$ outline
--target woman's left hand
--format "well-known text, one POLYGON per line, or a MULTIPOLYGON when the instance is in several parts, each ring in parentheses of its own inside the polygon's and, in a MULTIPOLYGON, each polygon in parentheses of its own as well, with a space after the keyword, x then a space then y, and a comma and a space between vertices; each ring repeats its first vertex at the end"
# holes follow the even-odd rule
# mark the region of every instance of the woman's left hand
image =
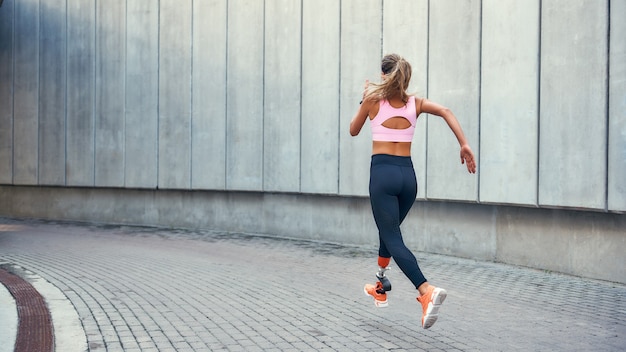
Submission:
POLYGON ((469 173, 476 173, 476 164, 475 160, 474 155, 469 145, 466 144, 461 147, 460 155, 462 164, 466 164, 469 173))

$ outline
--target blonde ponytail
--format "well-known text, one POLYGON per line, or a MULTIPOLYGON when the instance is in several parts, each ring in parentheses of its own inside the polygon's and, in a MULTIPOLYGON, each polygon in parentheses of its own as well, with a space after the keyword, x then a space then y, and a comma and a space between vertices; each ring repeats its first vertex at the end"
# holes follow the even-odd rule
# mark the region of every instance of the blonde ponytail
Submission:
POLYGON ((386 77, 383 82, 379 84, 375 83, 370 83, 365 94, 365 99, 374 99, 376 100, 387 99, 398 96, 401 98, 404 103, 408 103, 408 95, 407 91, 411 77, 412 70, 410 64, 403 58, 395 53, 384 56, 381 62, 381 71, 386 77))

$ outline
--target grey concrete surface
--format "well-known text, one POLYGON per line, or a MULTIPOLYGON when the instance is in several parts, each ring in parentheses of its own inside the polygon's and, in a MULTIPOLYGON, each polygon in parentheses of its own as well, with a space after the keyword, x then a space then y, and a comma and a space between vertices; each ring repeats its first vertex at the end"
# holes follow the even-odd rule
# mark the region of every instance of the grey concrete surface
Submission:
MULTIPOLYGON (((619 39, 626 37, 626 21, 617 20, 614 16, 610 19, 610 65, 609 70, 610 74, 609 81, 609 123, 608 130, 610 142, 609 146, 608 199, 608 208, 626 210, 626 182, 623 181, 626 174, 626 41, 619 39)), ((610 13, 626 15, 626 1, 610 1, 610 13)))
POLYGON ((515 0, 486 0, 482 6, 482 26, 491 30, 482 31, 481 66, 486 68, 481 70, 480 129, 480 149, 489 152, 481 153, 480 168, 480 200, 486 202, 501 202, 532 205, 537 203, 537 188, 538 158, 537 143, 539 132, 539 97, 535 90, 539 80, 539 58, 531 48, 539 48, 540 34, 539 18, 540 6, 538 0, 520 2, 515 0), (510 46, 511 38, 515 38, 515 46, 510 46))
MULTIPOLYGON (((35 221, 22 221, 0 218, 0 261, 30 271, 61 291, 75 311, 85 334, 87 351, 394 351, 621 351, 626 344, 626 286, 518 267, 416 252, 424 273, 433 284, 446 288, 449 293, 438 322, 429 330, 420 329, 420 309, 415 299, 415 290, 396 267, 389 273, 394 288, 389 294, 390 308, 376 309, 370 298, 363 295, 362 286, 373 279, 376 268, 376 250, 367 246, 347 246, 328 243, 274 238, 236 233, 35 221)), ((52 311, 53 320, 58 319, 57 312, 52 311)))
POLYGON ((301 114, 302 80, 302 5, 301 1, 281 0, 265 1, 264 72, 268 73, 264 78, 263 161, 263 185, 262 189, 271 192, 275 191, 298 192, 300 187, 301 172, 285 172, 285 170, 299 170, 300 162, 302 134, 300 118, 293 118, 301 114))
POLYGON ((340 90, 340 63, 341 23, 340 14, 341 2, 330 0, 305 0, 301 3, 303 8, 302 31, 302 80, 301 127, 303 132, 301 143, 301 191, 309 193, 332 194, 338 194, 339 164, 339 140, 336 136, 338 127, 339 104, 320 104, 321 101, 335 101, 340 90), (319 18, 325 18, 325 26, 318 26, 319 18), (319 50, 319 42, 326 42, 325 50, 319 50))
MULTIPOLYGON (((10 85, 4 84, 0 84, 0 106, 4 107, 0 112, 0 140, 7 144, 12 145, 13 141, 13 89, 10 85)), ((14 24, 13 9, 13 4, 9 3, 6 11, 0 11, 0 62, 10 62, 13 58, 14 53, 12 33, 14 24)), ((13 152, 12 148, 0 147, 0 164, 7 166, 4 168, 0 168, 0 183, 12 183, 13 156, 13 152)), ((13 80, 14 75, 12 65, 0 65, 0 77, 13 80)))
POLYGON ((263 84, 264 72, 264 4, 258 1, 250 0, 234 0, 227 2, 228 9, 227 22, 227 61, 226 65, 227 75, 226 88, 227 94, 226 109, 227 113, 226 134, 226 188, 257 191, 263 188, 263 118, 264 88, 263 84))
POLYGON ((67 92, 65 129, 73 132, 66 135, 66 184, 76 186, 91 186, 94 181, 94 168, 95 136, 95 122, 94 115, 95 109, 94 98, 96 90, 95 65, 95 52, 96 42, 92 40, 95 36, 95 3, 78 0, 68 0, 67 5, 67 66, 71 69, 67 70, 67 92))
MULTIPOLYGON (((13 58, 14 62, 13 75, 15 84, 13 88, 13 143, 12 147, 13 159, 20 162, 14 162, 12 171, 14 184, 38 184, 38 157, 39 73, 39 60, 40 48, 38 44, 41 26, 39 21, 32 20, 40 17, 40 7, 38 3, 31 1, 12 2, 14 9, 14 17, 13 58)), ((2 82, 9 82, 3 78, 2 82)), ((7 108, 4 104, 1 108, 7 108)), ((3 12, 7 10, 3 7, 3 12)))
POLYGON ((57 15, 58 8, 65 8, 65 3, 58 0, 51 0, 40 5, 40 31, 38 39, 40 64, 38 68, 39 79, 38 114, 38 147, 37 151, 38 163, 38 183, 44 185, 64 185, 66 181, 65 166, 66 156, 65 144, 66 138, 65 117, 66 109, 65 102, 67 98, 67 74, 68 70, 66 58, 67 44, 67 26, 66 19, 57 15))
MULTIPOLYGON (((450 109, 456 116, 475 155, 477 165, 480 165, 481 153, 479 140, 480 112, 479 100, 480 94, 480 67, 481 1, 473 0, 461 2, 450 0, 429 2, 429 59, 428 98, 450 109)), ((460 164, 459 145, 457 139, 443 119, 433 115, 428 121, 427 168, 427 179, 421 181, 425 183, 427 199, 448 199, 474 201, 478 199, 479 174, 474 175, 468 174, 466 167, 460 164)))
MULTIPOLYGON (((157 184, 158 107, 159 55, 159 3, 148 0, 138 0, 126 3, 126 30, 126 51, 127 55, 126 64, 126 101, 132 103, 126 105, 125 141, 125 171, 125 187, 155 188, 157 184)), ((200 87, 196 86, 197 91, 201 91, 200 87)))
MULTIPOLYGON (((209 189, 226 189, 226 173, 225 169, 226 157, 226 134, 215 131, 226 131, 227 116, 226 109, 226 93, 225 89, 227 80, 226 68, 227 28, 227 1, 221 0, 193 1, 193 63, 192 99, 193 103, 192 116, 192 188, 209 189)), ((147 5, 155 2, 147 1, 147 5)), ((154 15, 159 15, 157 10, 154 15)))
POLYGON ((606 185, 607 169, 606 154, 607 144, 600 141, 607 137, 607 92, 608 2, 550 0, 541 2, 541 62, 540 90, 539 183, 539 204, 547 206, 564 206, 606 209, 606 185), (583 21, 589 25, 580 26, 583 21), (581 146, 580 140, 587 141, 581 146))
MULTIPOLYGON (((96 44, 96 72, 97 92, 95 98, 95 159, 94 166, 95 172, 94 185, 102 187, 124 184, 125 151, 126 89, 126 43, 125 39, 127 30, 126 22, 126 5, 119 2, 112 2, 106 3, 96 2, 96 33, 95 38, 96 44)), ((61 18, 64 14, 62 7, 56 6, 56 10, 61 18)))
POLYGON ((165 188, 186 189, 191 188, 191 130, 192 88, 190 81, 192 74, 192 25, 193 21, 192 2, 182 2, 174 0, 159 1, 159 114, 158 127, 158 184, 165 188), (188 59, 180 60, 181 56, 188 59))

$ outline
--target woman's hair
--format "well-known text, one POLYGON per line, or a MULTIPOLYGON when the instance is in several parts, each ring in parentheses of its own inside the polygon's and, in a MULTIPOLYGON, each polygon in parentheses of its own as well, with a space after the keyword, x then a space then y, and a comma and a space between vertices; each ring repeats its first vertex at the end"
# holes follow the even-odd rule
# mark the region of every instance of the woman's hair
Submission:
POLYGON ((401 98, 404 103, 408 103, 408 95, 407 91, 411 77, 412 70, 410 64, 403 58, 399 55, 395 54, 390 54, 385 56, 384 56, 381 62, 381 71, 386 76, 382 83, 370 83, 366 92, 365 98, 373 98, 377 100, 382 99, 387 99, 398 96, 401 98))

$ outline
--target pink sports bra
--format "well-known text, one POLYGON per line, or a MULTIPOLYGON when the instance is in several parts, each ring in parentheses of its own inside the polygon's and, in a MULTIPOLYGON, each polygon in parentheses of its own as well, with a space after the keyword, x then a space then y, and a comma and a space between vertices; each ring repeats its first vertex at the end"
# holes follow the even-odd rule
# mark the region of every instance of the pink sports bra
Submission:
POLYGON ((408 102, 404 107, 398 108, 391 106, 387 100, 381 100, 379 110, 377 114, 370 122, 373 141, 400 142, 411 142, 413 138, 416 124, 417 116, 414 96, 410 96, 408 102), (394 129, 383 126, 383 123, 387 120, 394 117, 402 117, 407 119, 412 124, 408 128, 402 129, 394 129))

